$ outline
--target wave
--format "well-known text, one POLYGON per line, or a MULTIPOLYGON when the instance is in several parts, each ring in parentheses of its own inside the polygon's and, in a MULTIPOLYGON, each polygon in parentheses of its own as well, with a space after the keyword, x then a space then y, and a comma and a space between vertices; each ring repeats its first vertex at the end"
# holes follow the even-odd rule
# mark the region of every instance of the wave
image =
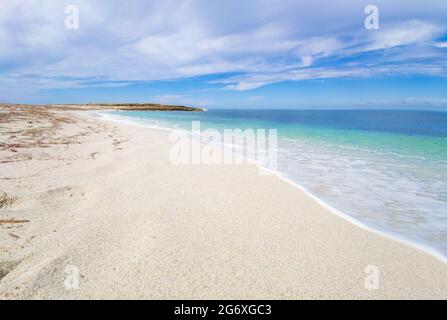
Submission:
MULTIPOLYGON (((326 201, 312 192, 307 188, 293 180, 290 175, 283 171, 270 169, 254 159, 250 159, 243 157, 249 162, 259 167, 259 168, 276 176, 280 179, 292 185, 310 197, 324 208, 341 218, 365 230, 378 234, 382 236, 425 252, 447 264, 447 257, 440 251, 434 248, 395 233, 384 230, 363 222, 349 214, 345 213, 331 205, 326 201)), ((171 123, 146 119, 129 118, 120 114, 113 114, 101 112, 97 112, 98 116, 110 121, 116 121, 122 123, 141 126, 143 127, 170 132, 180 129, 186 129, 171 123)), ((234 144, 227 144, 221 143, 220 146, 230 151, 235 153, 235 155, 240 156, 235 150, 238 146, 234 144)), ((292 142, 297 142, 298 140, 284 138, 280 139, 292 142)), ((364 152, 366 150, 360 149, 355 150, 364 152)), ((337 144, 332 146, 339 147, 337 144)))

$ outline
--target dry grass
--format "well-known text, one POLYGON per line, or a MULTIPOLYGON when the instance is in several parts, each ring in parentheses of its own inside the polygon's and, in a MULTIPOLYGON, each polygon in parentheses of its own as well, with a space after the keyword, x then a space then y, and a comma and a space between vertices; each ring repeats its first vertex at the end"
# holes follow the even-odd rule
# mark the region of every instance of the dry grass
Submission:
POLYGON ((79 133, 72 135, 66 136, 58 134, 59 129, 65 124, 70 123, 75 123, 75 119, 67 113, 60 112, 56 112, 57 109, 50 106, 22 105, 12 104, 0 104, 0 163, 31 160, 32 158, 32 152, 26 152, 30 149, 38 148, 40 149, 47 148, 52 145, 76 143, 79 133))

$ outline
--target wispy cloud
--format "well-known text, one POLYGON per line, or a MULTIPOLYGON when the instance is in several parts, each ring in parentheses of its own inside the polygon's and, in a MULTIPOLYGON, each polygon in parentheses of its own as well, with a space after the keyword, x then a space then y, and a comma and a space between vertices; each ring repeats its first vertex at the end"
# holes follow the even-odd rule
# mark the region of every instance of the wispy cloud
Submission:
POLYGON ((379 76, 377 75, 421 74, 442 76, 447 74, 447 58, 444 52, 436 48, 443 48, 443 43, 432 42, 443 35, 445 31, 444 27, 437 25, 416 20, 384 25, 381 31, 370 33, 364 30, 357 33, 341 33, 331 38, 311 38, 298 45, 296 51, 303 62, 301 65, 286 64, 278 66, 277 70, 270 70, 266 72, 253 72, 217 81, 227 85, 227 89, 240 90, 254 89, 269 84, 284 81, 294 81, 314 79, 379 76), (403 47, 405 51, 399 50, 403 47))
POLYGON ((189 1, 148 1, 136 0, 124 7, 117 1, 84 0, 62 1, 33 1, 11 0, 0 3, 0 82, 4 92, 23 90, 36 91, 56 88, 106 86, 122 86, 137 82, 157 80, 175 79, 214 74, 234 74, 214 82, 232 90, 249 90, 276 82, 345 77, 366 77, 389 74, 422 74, 445 75, 447 66, 445 38, 447 5, 440 1, 429 5, 414 0, 376 1, 380 9, 386 12, 379 30, 369 31, 363 28, 363 9, 368 1, 348 0, 336 4, 322 0, 307 3, 295 1, 274 2, 265 0, 237 2, 189 1), (64 29, 64 9, 66 4, 76 4, 80 10, 80 30, 64 29))

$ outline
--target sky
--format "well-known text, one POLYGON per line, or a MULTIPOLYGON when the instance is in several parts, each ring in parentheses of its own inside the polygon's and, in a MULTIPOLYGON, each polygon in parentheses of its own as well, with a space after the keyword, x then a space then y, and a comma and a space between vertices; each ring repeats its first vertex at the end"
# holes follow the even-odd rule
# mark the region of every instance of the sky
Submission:
POLYGON ((447 0, 349 0, 277 1, 269 0, 245 1, 191 0, 126 1, 106 0, 0 0, 0 102, 35 103, 154 102, 220 108, 405 108, 447 109, 447 0), (370 15, 364 11, 369 4, 378 7, 378 29, 365 28, 365 20, 370 15))

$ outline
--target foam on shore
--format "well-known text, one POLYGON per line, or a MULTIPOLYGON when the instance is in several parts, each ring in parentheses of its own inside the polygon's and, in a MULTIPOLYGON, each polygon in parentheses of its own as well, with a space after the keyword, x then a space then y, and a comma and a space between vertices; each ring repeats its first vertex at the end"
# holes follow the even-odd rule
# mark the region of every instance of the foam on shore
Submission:
MULTIPOLYGON (((354 217, 339 210, 308 190, 307 188, 289 178, 283 173, 277 170, 273 170, 264 166, 255 160, 245 158, 245 160, 259 167, 259 168, 276 176, 280 179, 292 185, 310 197, 327 210, 349 222, 365 230, 378 234, 391 240, 396 241, 427 253, 447 264, 447 257, 440 251, 402 236, 373 227, 362 222, 354 217)), ((109 113, 98 112, 94 114, 106 120, 131 125, 136 125, 166 132, 171 132, 177 129, 176 128, 164 126, 162 125, 158 126, 143 120, 131 119, 119 114, 114 115, 109 113)), ((239 154, 235 153, 233 148, 240 146, 235 145, 227 145, 223 144, 221 147, 228 151, 233 152, 235 156, 240 156, 239 154)))

